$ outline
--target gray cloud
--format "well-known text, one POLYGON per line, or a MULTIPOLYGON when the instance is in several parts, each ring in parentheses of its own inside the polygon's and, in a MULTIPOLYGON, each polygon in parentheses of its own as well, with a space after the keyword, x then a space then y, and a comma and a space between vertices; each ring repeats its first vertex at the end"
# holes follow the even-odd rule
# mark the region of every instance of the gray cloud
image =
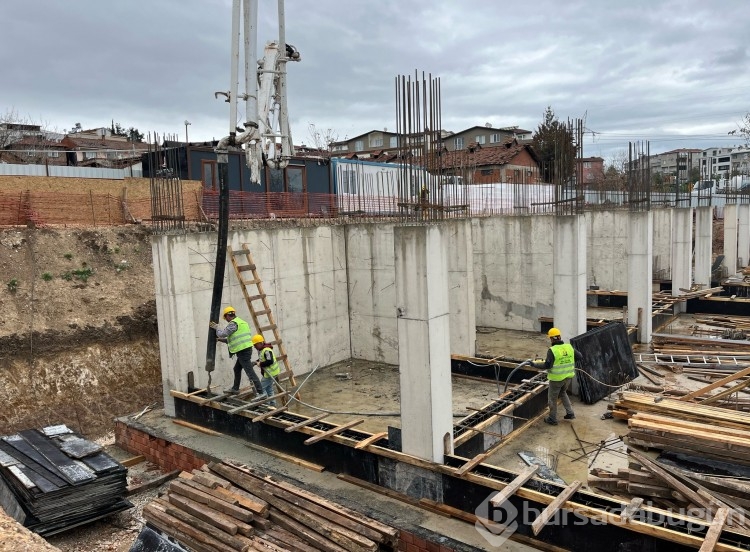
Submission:
MULTIPOLYGON (((562 119, 586 116, 586 127, 597 133, 587 135, 585 153, 606 156, 632 139, 652 140, 652 150, 732 144, 727 134, 750 108, 746 35, 750 4, 743 0, 718 0, 709 4, 695 0, 632 0, 627 3, 541 0, 522 3, 392 0, 373 3, 338 0, 286 0, 286 36, 302 53, 303 62, 289 65, 289 109, 296 143, 309 142, 308 123, 336 130, 341 137, 360 134, 374 128, 395 128, 394 77, 423 71, 441 79, 443 128, 456 131, 476 124, 515 125, 534 130, 549 104, 562 119)), ((161 0, 149 3, 120 0, 3 0, 4 31, 0 36, 0 113, 14 107, 19 113, 62 130, 80 121, 86 128, 108 124, 111 119, 143 130, 183 134, 185 118, 191 120, 190 139, 209 139, 224 136, 229 128, 227 104, 212 95, 229 87, 231 0, 161 0)), ((276 36, 276 8, 273 2, 260 2, 259 46, 276 36)))

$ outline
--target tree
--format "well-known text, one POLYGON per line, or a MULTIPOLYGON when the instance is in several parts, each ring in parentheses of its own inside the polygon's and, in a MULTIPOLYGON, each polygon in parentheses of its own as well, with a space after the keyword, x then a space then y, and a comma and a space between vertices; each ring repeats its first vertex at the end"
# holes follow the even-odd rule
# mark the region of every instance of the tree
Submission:
POLYGON ((332 151, 332 144, 338 141, 339 136, 338 132, 333 129, 329 128, 323 130, 319 130, 314 123, 309 123, 308 128, 308 134, 311 141, 311 145, 315 148, 321 151, 330 152, 332 151))
POLYGON ((55 139, 56 133, 47 130, 47 123, 38 123, 27 117, 21 117, 15 109, 8 109, 4 114, 0 114, 0 151, 9 150, 7 158, 10 162, 37 163, 43 162, 47 158, 50 140, 55 139))
POLYGON ((112 135, 126 137, 129 142, 143 142, 144 134, 140 132, 137 128, 131 126, 127 129, 119 123, 115 123, 112 119, 111 126, 111 131, 112 135))
POLYGON ((575 166, 576 150, 572 129, 567 125, 559 121, 551 106, 548 106, 545 111, 542 122, 538 127, 533 137, 532 145, 540 161, 542 180, 546 182, 560 184, 569 182, 574 173, 575 166))
POLYGON ((739 127, 727 133, 730 135, 736 135, 741 136, 744 140, 746 145, 750 146, 750 112, 746 113, 741 122, 737 126, 739 127))

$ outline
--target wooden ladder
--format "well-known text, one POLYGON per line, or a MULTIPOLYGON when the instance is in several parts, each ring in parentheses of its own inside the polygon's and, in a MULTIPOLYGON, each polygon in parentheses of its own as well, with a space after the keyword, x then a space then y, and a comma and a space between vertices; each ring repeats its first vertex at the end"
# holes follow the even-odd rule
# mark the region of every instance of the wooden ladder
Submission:
POLYGON ((263 335, 264 339, 268 345, 277 347, 279 353, 276 357, 278 362, 283 362, 284 370, 276 377, 277 383, 289 380, 291 387, 296 387, 295 377, 276 323, 263 288, 262 282, 247 244, 243 244, 241 250, 235 251, 229 245, 227 250, 239 282, 257 334, 263 335), (264 335, 265 331, 271 331, 274 337, 272 341, 266 340, 264 335), (244 272, 249 272, 253 275, 251 280, 246 280, 243 276, 244 272), (253 296, 248 291, 248 286, 254 286, 257 291, 253 296), (238 262, 238 257, 244 256, 244 261, 238 262), (258 302, 262 308, 256 309, 258 302))

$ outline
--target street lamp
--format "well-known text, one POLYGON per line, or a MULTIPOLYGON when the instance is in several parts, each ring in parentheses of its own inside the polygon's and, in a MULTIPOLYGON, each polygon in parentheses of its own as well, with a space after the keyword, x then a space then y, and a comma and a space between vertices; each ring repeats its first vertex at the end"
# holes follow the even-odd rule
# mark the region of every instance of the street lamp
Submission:
POLYGON ((188 126, 192 124, 187 120, 184 121, 184 122, 186 133, 186 146, 189 142, 188 137, 188 126))
POLYGON ((186 153, 187 175, 189 181, 192 176, 191 172, 190 159, 190 152, 188 136, 188 126, 192 124, 187 119, 184 121, 186 133, 186 153))

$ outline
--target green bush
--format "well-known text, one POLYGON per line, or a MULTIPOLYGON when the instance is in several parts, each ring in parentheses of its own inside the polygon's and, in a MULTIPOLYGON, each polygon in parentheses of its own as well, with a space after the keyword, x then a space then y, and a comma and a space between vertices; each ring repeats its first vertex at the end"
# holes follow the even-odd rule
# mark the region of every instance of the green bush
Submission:
POLYGON ((65 259, 70 260, 71 260, 73 256, 72 253, 66 253, 63 255, 65 259))
POLYGON ((61 272, 60 277, 64 280, 68 281, 72 280, 73 277, 71 272, 69 271, 66 272, 62 273, 61 272))
POLYGON ((45 281, 49 281, 53 279, 53 275, 48 272, 46 272, 42 274, 41 278, 45 281))
POLYGON ((14 278, 9 281, 5 284, 10 292, 14 292, 17 290, 18 286, 18 279, 14 278))

